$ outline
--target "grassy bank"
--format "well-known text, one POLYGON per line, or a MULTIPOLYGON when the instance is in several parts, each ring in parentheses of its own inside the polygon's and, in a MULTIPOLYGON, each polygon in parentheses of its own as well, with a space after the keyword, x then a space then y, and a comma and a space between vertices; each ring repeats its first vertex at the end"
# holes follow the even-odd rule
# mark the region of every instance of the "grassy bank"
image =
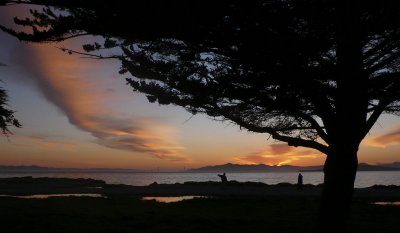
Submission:
MULTIPOLYGON (((21 199, 5 197, 0 197, 0 217, 2 224, 2 232, 44 232, 54 233, 59 232, 141 232, 162 232, 181 233, 179 232, 203 233, 240 232, 244 233, 257 232, 279 233, 286 232, 312 232, 316 219, 319 202, 316 197, 232 197, 201 199, 197 199, 174 203, 160 203, 153 201, 142 201, 137 198, 118 197, 104 198, 75 197, 40 199, 21 199)), ((397 220, 400 215, 400 207, 371 205, 369 201, 355 200, 350 218, 351 222, 350 231, 356 233, 389 232, 394 233, 400 232, 400 225, 397 220)))

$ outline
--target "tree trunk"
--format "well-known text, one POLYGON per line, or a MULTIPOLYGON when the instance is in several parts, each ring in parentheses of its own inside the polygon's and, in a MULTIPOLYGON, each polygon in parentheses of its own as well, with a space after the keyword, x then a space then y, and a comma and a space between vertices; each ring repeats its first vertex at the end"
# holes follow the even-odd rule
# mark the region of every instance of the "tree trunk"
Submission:
POLYGON ((331 233, 329 232, 341 233, 346 232, 348 216, 352 201, 354 189, 354 183, 358 166, 357 153, 358 148, 353 149, 351 148, 338 148, 332 149, 328 155, 324 167, 324 181, 318 227, 318 232, 331 233))

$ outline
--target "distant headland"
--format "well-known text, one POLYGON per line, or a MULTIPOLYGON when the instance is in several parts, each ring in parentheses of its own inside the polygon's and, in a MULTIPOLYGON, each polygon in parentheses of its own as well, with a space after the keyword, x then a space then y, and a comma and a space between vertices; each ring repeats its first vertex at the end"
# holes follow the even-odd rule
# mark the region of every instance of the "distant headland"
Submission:
MULTIPOLYGON (((223 165, 207 166, 199 168, 193 169, 188 170, 187 172, 202 172, 206 173, 211 172, 217 173, 224 172, 238 173, 265 172, 319 172, 323 171, 323 165, 315 166, 295 166, 291 165, 273 166, 264 164, 250 165, 245 165, 228 163, 223 165)), ((400 171, 400 162, 395 162, 393 163, 387 164, 373 165, 365 163, 360 163, 358 167, 358 171, 400 171)))
MULTIPOLYGON (((224 172, 235 173, 253 173, 276 172, 323 172, 323 165, 315 166, 303 166, 283 165, 279 166, 262 164, 250 165, 227 163, 228 164, 207 166, 185 170, 175 170, 171 169, 167 170, 149 170, 133 169, 111 168, 67 168, 45 167, 32 165, 30 166, 8 166, 0 165, 0 173, 131 173, 154 172, 176 172, 199 173, 220 173, 224 172)), ((358 167, 358 171, 400 171, 400 162, 393 162, 393 163, 374 165, 364 163, 360 163, 358 167)))

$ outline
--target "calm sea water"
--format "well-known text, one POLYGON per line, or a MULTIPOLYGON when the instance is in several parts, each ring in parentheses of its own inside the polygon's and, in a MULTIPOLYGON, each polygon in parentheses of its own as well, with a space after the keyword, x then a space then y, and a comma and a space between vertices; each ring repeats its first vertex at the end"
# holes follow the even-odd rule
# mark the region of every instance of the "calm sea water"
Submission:
MULTIPOLYGON (((88 178, 104 180, 106 182, 110 184, 123 184, 140 186, 144 185, 148 185, 154 182, 170 184, 173 183, 181 183, 189 181, 194 181, 198 182, 207 181, 218 181, 220 180, 216 173, 1 173, 0 177, 20 177, 24 176, 41 177, 55 177, 78 178, 88 178)), ((262 182, 268 184, 275 184, 283 182, 293 183, 297 183, 297 173, 227 173, 228 180, 234 180, 242 182, 250 181, 253 182, 262 182)), ((355 184, 356 188, 367 187, 377 184, 384 185, 400 185, 400 171, 382 171, 368 172, 358 172, 355 184)), ((303 172, 304 184, 319 184, 323 182, 323 172, 303 172)))

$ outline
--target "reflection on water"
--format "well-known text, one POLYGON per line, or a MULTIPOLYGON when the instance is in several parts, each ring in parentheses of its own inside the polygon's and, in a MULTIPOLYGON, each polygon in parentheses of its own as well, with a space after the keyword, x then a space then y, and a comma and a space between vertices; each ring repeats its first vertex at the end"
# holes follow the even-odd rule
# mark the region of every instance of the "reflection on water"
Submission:
POLYGON ((104 197, 103 195, 99 194, 90 194, 84 193, 82 194, 45 194, 27 195, 23 196, 5 195, 0 195, 0 197, 10 197, 28 199, 44 199, 52 197, 104 197))
POLYGON ((396 201, 394 202, 375 202, 372 204, 381 205, 399 205, 400 207, 400 201, 396 201))
POLYGON ((142 200, 154 200, 158 202, 168 203, 175 202, 197 198, 209 198, 206 196, 181 196, 167 197, 145 196, 147 197, 143 197, 142 200))

